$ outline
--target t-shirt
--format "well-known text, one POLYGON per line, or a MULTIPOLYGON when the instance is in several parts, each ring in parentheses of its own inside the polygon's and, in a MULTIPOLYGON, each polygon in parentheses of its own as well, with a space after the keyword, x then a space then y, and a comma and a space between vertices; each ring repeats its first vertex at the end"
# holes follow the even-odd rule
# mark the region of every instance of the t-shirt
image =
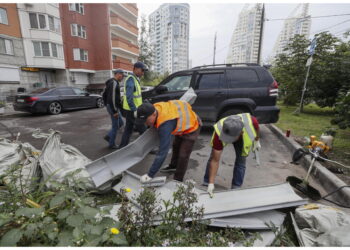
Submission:
MULTIPOLYGON (((220 151, 224 149, 222 148, 224 147, 222 142, 219 138, 219 137, 215 131, 214 129, 213 147, 212 145, 212 147, 216 150, 220 151)), ((259 124, 257 120, 254 116, 251 116, 253 126, 254 126, 256 133, 260 132, 259 131, 259 124)), ((241 137, 237 140, 241 140, 242 136, 239 136, 241 137)))

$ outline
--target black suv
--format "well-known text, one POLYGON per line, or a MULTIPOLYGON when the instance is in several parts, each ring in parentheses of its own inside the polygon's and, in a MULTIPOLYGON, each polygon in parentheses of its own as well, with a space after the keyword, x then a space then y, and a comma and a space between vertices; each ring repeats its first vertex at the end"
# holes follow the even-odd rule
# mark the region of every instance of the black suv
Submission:
POLYGON ((278 121, 279 113, 279 109, 276 105, 276 101, 278 94, 278 85, 269 71, 264 67, 254 64, 249 63, 245 64, 229 64, 205 66, 197 67, 187 70, 174 73, 169 76, 153 89, 142 93, 144 100, 148 100, 152 103, 180 98, 191 86, 195 91, 198 97, 192 106, 194 110, 201 118, 206 126, 212 124, 221 118, 229 115, 248 112, 256 117, 260 123, 274 123, 278 121))

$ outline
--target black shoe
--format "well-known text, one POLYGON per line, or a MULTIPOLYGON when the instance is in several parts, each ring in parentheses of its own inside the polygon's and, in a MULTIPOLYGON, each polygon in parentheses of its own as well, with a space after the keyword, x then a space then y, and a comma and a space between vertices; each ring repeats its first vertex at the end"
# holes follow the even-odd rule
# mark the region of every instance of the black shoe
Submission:
POLYGON ((105 135, 103 139, 107 141, 108 143, 110 138, 107 134, 106 137, 105 135))
POLYGON ((169 165, 167 167, 160 169, 160 172, 167 173, 175 172, 176 171, 176 167, 173 167, 169 165))
POLYGON ((119 149, 119 147, 115 145, 111 146, 109 146, 109 149, 119 149))

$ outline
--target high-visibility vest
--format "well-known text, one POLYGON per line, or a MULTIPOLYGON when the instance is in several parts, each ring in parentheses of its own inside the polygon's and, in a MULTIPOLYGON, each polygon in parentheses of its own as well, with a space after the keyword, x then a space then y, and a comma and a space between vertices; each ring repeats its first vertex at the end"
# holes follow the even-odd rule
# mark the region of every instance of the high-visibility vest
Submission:
POLYGON ((155 127, 158 128, 165 122, 170 120, 177 119, 177 125, 174 131, 172 131, 172 135, 178 135, 187 134, 193 132, 197 130, 199 126, 198 118, 196 114, 192 109, 191 105, 185 101, 175 100, 171 100, 173 101, 155 103, 154 106, 158 114, 156 122, 155 127))
POLYGON ((127 101, 126 90, 126 84, 129 79, 129 78, 133 78, 134 82, 135 89, 133 93, 133 101, 136 108, 140 106, 142 103, 142 94, 140 84, 138 80, 135 76, 131 75, 129 75, 126 79, 124 83, 124 90, 123 105, 123 109, 126 110, 131 110, 127 101))
MULTIPOLYGON (((243 143, 242 156, 248 156, 252 147, 254 141, 256 137, 256 132, 254 127, 252 121, 251 117, 249 113, 244 113, 240 114, 234 115, 240 117, 244 125, 242 139, 243 137, 243 143)), ((211 141, 211 146, 213 146, 213 142, 215 133, 220 137, 220 136, 222 132, 224 122, 229 116, 224 118, 223 118, 217 122, 214 126, 214 132, 211 141)), ((222 142, 223 146, 227 146, 227 143, 222 142)))

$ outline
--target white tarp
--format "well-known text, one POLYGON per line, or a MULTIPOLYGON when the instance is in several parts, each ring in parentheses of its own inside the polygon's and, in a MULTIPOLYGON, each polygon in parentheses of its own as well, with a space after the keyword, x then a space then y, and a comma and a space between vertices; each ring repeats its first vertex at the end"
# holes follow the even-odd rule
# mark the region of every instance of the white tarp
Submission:
POLYGON ((294 225, 300 245, 309 247, 324 246, 334 247, 337 246, 350 246, 350 215, 339 209, 321 204, 310 204, 296 208, 294 225))
MULTIPOLYGON (((33 178, 39 176, 40 172, 38 165, 38 156, 41 152, 28 143, 23 143, 15 141, 13 142, 7 139, 0 138, 0 175, 4 175, 9 167, 14 166, 20 166, 21 168, 19 171, 22 179, 21 181, 23 186, 24 186, 23 190, 27 192, 30 184, 33 178)), ((0 182, 5 181, 3 182, 11 181, 9 178, 5 177, 2 181, 1 179, 0 182)), ((20 180, 18 179, 16 184, 19 188, 20 180)))
MULTIPOLYGON (((45 133, 36 132, 32 135, 37 138, 43 138, 48 137, 43 147, 42 152, 39 158, 40 165, 43 173, 43 178, 45 182, 49 178, 59 182, 63 181, 65 176, 70 173, 79 169, 81 170, 75 177, 76 179, 83 178, 87 178, 88 182, 86 184, 88 188, 94 188, 94 184, 90 178, 89 174, 84 167, 92 161, 82 154, 79 150, 72 146, 61 143, 61 139, 59 131, 49 130, 49 134, 45 133)), ((49 181, 47 185, 50 185, 49 181)))

